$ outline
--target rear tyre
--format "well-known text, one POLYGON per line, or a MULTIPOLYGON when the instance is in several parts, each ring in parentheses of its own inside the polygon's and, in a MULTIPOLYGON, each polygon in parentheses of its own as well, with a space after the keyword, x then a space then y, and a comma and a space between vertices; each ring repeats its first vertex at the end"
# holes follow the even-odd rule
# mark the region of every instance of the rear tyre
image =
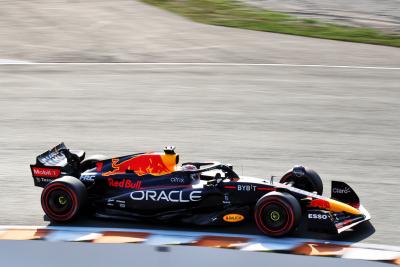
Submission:
POLYGON ((271 192, 259 199, 256 205, 254 215, 256 224, 260 231, 269 236, 279 237, 287 234, 294 230, 300 222, 301 216, 301 208, 299 203, 295 197, 287 193, 275 192, 271 192))
POLYGON ((74 177, 69 176, 65 176, 50 183, 43 189, 41 197, 41 202, 42 208, 47 216, 51 221, 60 222, 67 222, 72 220, 78 216, 79 212, 85 203, 87 198, 87 194, 86 189, 84 185, 81 181, 74 177))
POLYGON ((313 170, 306 167, 300 166, 295 166, 289 171, 281 178, 280 183, 292 183, 293 187, 294 187, 310 192, 317 192, 318 195, 322 195, 323 191, 323 184, 322 180, 318 174, 313 170))

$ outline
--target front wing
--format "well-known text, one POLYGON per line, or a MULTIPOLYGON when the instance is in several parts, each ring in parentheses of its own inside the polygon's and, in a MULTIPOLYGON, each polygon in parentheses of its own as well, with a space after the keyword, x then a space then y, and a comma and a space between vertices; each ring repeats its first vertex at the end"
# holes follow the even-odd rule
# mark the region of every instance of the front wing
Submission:
POLYGON ((308 223, 308 228, 313 231, 334 233, 339 234, 363 222, 367 221, 371 219, 371 217, 367 210, 361 205, 360 205, 359 209, 362 214, 356 215, 339 212, 334 212, 322 210, 308 210, 306 215, 308 223))

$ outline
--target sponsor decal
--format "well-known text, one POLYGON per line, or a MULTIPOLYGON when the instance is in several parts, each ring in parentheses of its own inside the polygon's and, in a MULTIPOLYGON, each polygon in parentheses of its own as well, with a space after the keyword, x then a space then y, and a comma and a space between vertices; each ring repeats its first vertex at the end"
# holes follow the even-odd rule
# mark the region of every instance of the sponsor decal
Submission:
POLYGON ((141 186, 142 182, 140 181, 132 182, 132 180, 128 179, 116 180, 112 178, 108 178, 107 180, 110 187, 118 188, 135 189, 141 189, 141 186))
POLYGON ((256 191, 257 186, 253 185, 237 185, 237 190, 240 191, 248 191, 246 192, 252 191, 256 191))
POLYGON ((56 178, 60 177, 61 172, 60 169, 48 168, 32 167, 32 173, 34 177, 41 177, 52 178, 56 178))
POLYGON ((116 202, 119 206, 121 208, 125 208, 126 206, 125 201, 123 200, 116 200, 116 202))
POLYGON ((344 187, 346 188, 333 188, 332 191, 333 193, 342 194, 346 194, 350 193, 350 188, 348 187, 344 187))
POLYGON ((316 213, 309 213, 308 216, 309 220, 310 219, 325 220, 328 219, 328 215, 324 214, 316 213))
POLYGON ((54 180, 50 178, 36 177, 35 178, 38 183, 49 183, 53 181, 54 180))
POLYGON ((330 208, 330 203, 328 201, 321 199, 315 199, 311 201, 308 206, 310 207, 314 207, 322 209, 326 209, 329 210, 330 208))
POLYGON ((201 191, 192 191, 185 196, 183 191, 171 191, 167 192, 163 190, 161 191, 157 191, 147 190, 145 191, 135 191, 130 194, 130 198, 133 200, 139 200, 137 201, 144 200, 160 201, 173 202, 178 202, 182 203, 187 202, 191 202, 200 201, 201 199, 201 191))
POLYGON ((243 221, 245 217, 243 215, 239 214, 228 214, 223 217, 223 219, 224 221, 232 223, 243 221))
POLYGON ((109 199, 108 198, 107 203, 106 205, 112 207, 114 206, 115 202, 115 200, 113 199, 109 199))
POLYGON ((231 204, 229 197, 229 195, 228 194, 224 194, 224 200, 221 202, 224 204, 231 204))
POLYGON ((177 177, 173 177, 169 180, 173 183, 184 183, 185 181, 185 179, 183 178, 177 177))
POLYGON ((81 181, 88 182, 93 182, 95 177, 95 175, 82 175, 80 178, 81 181))

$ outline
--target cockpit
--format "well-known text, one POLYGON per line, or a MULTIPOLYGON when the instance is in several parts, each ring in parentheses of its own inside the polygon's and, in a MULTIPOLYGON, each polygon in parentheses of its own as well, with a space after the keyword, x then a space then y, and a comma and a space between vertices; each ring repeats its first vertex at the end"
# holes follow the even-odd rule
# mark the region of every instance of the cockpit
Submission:
POLYGON ((182 171, 190 174, 194 179, 206 181, 212 181, 219 182, 226 179, 233 180, 238 180, 239 176, 234 172, 232 166, 224 164, 217 162, 190 162, 182 164, 182 171), (187 168, 188 165, 191 168, 187 168))

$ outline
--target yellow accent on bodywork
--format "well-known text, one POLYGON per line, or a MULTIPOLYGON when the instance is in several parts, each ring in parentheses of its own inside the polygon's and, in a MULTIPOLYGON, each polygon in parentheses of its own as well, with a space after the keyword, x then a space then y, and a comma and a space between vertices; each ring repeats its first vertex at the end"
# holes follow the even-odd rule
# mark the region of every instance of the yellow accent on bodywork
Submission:
POLYGON ((360 210, 357 209, 345 203, 341 202, 331 199, 326 199, 329 203, 330 205, 329 210, 335 212, 345 212, 356 215, 360 215, 361 214, 360 210))
POLYGON ((161 158, 166 167, 168 168, 170 172, 172 172, 176 171, 177 163, 177 154, 161 154, 161 158))

